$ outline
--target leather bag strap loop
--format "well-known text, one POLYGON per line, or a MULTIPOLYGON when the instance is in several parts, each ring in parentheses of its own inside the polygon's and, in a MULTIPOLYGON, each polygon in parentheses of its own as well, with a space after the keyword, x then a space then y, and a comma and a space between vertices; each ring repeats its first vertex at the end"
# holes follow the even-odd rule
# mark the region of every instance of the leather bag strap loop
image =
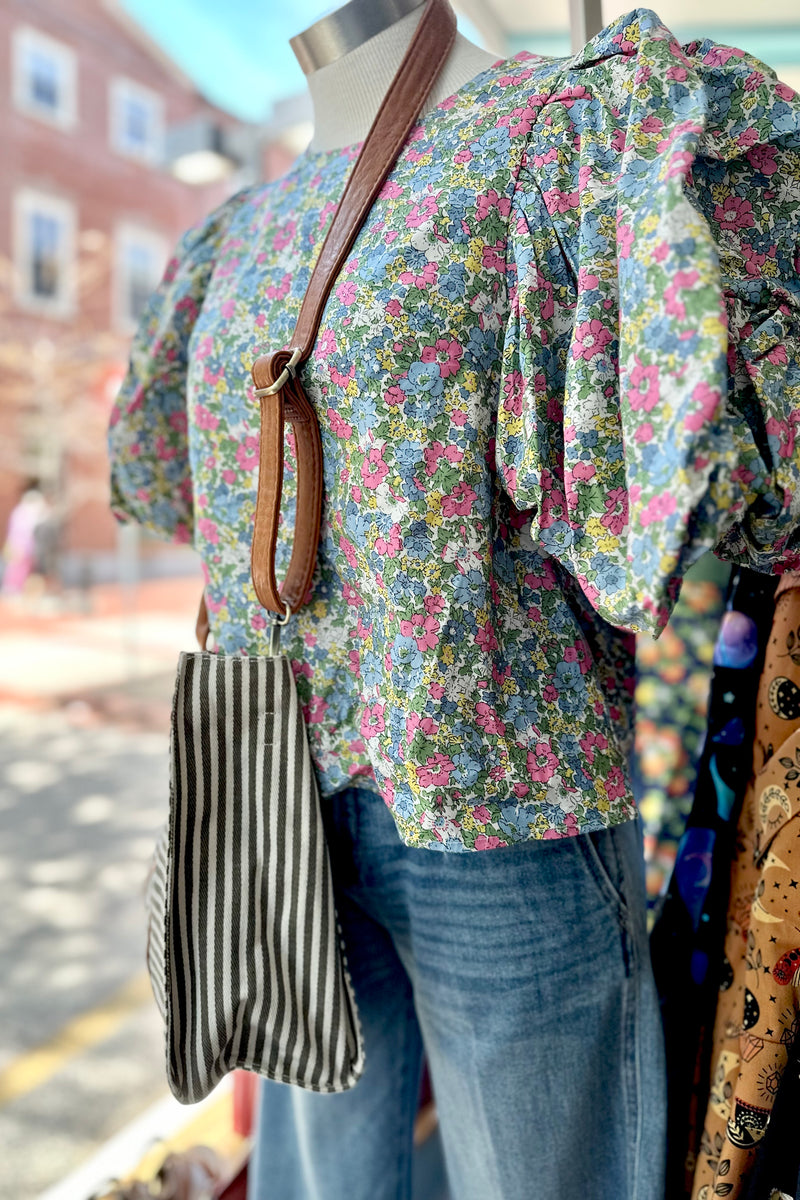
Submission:
POLYGON ((252 367, 252 378, 261 403, 259 478, 251 557, 252 578, 259 601, 266 609, 284 616, 287 604, 294 614, 308 598, 315 565, 321 525, 322 491, 322 458, 320 432, 316 414, 304 392, 297 368, 308 358, 314 346, 325 305, 359 231, 419 115, 454 42, 456 32, 455 15, 446 0, 427 0, 425 11, 352 170, 309 281, 290 347, 258 358, 252 367), (275 574, 275 553, 282 498, 284 434, 285 422, 290 421, 295 433, 297 472, 296 520, 291 558, 284 582, 279 588, 275 574), (272 394, 264 394, 287 371, 281 387, 272 394))

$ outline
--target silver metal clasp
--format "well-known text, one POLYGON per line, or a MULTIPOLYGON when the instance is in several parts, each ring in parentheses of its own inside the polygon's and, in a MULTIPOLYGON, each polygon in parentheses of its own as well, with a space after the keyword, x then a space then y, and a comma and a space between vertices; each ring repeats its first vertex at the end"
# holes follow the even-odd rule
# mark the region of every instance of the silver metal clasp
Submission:
POLYGON ((280 652, 280 634, 281 628, 287 624, 293 614, 290 606, 286 604, 286 611, 283 617, 275 617, 270 629, 269 651, 268 652, 270 657, 277 657, 280 652))
POLYGON ((301 352, 299 348, 295 349, 290 359, 278 378, 273 384, 265 388, 255 389, 254 395, 258 397, 275 395, 279 393, 288 381, 296 377, 296 369, 301 356, 301 352))

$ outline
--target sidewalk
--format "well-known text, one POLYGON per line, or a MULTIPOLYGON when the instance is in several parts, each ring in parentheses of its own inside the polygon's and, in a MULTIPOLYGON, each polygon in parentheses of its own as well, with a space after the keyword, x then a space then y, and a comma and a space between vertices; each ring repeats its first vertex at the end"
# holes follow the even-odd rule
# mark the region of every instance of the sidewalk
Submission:
POLYGON ((195 647, 194 622, 202 584, 199 577, 145 580, 132 589, 110 584, 93 588, 83 597, 68 597, 55 612, 0 598, 0 705, 37 710, 68 708, 77 719, 111 721, 136 728, 167 729, 172 682, 179 651, 195 647), (79 599, 86 611, 78 610, 79 599))

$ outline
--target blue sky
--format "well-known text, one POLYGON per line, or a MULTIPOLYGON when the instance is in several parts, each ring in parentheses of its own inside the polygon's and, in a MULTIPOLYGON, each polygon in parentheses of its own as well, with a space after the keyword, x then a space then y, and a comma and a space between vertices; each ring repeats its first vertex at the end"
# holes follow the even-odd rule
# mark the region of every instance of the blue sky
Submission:
POLYGON ((126 11, 139 22, 193 80, 210 101, 244 119, 264 120, 275 100, 304 89, 304 78, 288 45, 290 38, 342 3, 327 3, 323 0, 221 0, 120 0, 126 11))

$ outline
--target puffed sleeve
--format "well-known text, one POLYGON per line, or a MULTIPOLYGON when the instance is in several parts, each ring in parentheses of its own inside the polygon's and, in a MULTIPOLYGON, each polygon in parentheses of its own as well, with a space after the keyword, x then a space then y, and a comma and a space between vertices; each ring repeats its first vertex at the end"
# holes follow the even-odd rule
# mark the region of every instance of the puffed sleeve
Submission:
POLYGON ((800 556, 800 99, 760 63, 741 52, 703 42, 681 48, 652 12, 639 10, 609 27, 574 63, 563 89, 548 99, 529 141, 511 210, 510 305, 497 429, 497 469, 518 509, 533 511, 532 535, 574 575, 598 613, 617 626, 656 632, 667 622, 686 569, 706 550, 762 571, 797 570, 800 556))
POLYGON ((187 439, 186 380, 189 342, 222 241, 244 194, 240 192, 215 211, 209 218, 184 235, 144 313, 133 340, 129 368, 112 410, 109 431, 112 512, 121 520, 133 520, 165 539, 180 542, 191 542, 193 527, 193 501, 187 439))

